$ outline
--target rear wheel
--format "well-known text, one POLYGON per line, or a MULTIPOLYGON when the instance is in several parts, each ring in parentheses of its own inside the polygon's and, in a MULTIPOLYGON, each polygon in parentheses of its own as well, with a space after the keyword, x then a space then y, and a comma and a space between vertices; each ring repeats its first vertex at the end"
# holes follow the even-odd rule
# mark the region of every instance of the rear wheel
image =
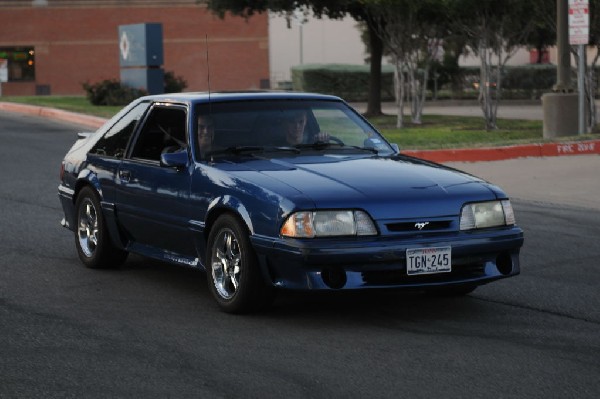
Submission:
POLYGON ((75 238, 76 246, 80 260, 89 268, 106 268, 119 266, 126 260, 128 253, 115 247, 111 241, 106 226, 98 196, 91 187, 83 187, 77 197, 76 205, 77 217, 77 228, 75 234, 75 238))
POLYGON ((229 313, 243 313, 264 308, 270 304, 274 297, 274 290, 265 283, 262 277, 256 256, 251 246, 247 230, 233 215, 226 214, 217 219, 209 235, 206 268, 210 291, 222 310, 229 313))

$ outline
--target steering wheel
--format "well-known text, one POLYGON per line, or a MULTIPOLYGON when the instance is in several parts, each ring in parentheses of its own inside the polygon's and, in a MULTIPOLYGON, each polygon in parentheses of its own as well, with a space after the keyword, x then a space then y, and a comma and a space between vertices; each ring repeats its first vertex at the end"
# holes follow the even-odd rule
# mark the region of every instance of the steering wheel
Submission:
POLYGON ((333 136, 329 136, 329 141, 331 141, 342 146, 346 145, 345 144, 342 140, 337 137, 333 136))
POLYGON ((334 136, 327 136, 329 137, 325 140, 318 140, 317 138, 316 142, 323 142, 327 143, 332 142, 337 144, 341 146, 344 146, 345 144, 342 140, 334 136))

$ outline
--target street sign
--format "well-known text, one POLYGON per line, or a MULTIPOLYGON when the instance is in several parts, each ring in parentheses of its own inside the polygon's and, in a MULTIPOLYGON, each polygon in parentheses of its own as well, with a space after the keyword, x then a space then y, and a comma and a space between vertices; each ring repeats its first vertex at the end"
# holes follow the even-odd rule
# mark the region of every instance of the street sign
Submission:
POLYGON ((589 40, 589 0, 569 0, 569 13, 568 17, 569 27, 569 44, 574 45, 583 45, 588 44, 589 40))
POLYGON ((9 60, 0 58, 0 82, 7 82, 8 80, 8 61, 9 60))

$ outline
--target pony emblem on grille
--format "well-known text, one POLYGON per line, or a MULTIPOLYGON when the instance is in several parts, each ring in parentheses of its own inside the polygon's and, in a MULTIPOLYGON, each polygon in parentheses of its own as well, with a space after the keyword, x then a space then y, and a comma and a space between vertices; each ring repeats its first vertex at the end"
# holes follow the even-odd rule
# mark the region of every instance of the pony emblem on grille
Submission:
POLYGON ((415 228, 418 228, 416 229, 421 230, 426 227, 429 223, 430 222, 417 222, 419 223, 415 223, 415 228))

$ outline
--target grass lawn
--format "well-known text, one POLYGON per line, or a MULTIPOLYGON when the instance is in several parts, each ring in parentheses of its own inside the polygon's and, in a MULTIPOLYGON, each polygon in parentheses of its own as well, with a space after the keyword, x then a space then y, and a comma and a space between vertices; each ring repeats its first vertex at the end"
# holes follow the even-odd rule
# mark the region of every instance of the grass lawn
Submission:
MULTIPOLYGON (((395 128, 396 118, 395 114, 386 116, 370 118, 370 122, 379 129, 390 142, 397 143, 401 149, 436 149, 474 147, 497 146, 544 142, 542 121, 499 119, 497 122, 499 129, 494 131, 485 131, 483 117, 444 116, 436 115, 423 115, 423 124, 417 125, 411 124, 409 116, 405 121, 405 128, 399 129, 395 128)), ((118 112, 122 107, 118 106, 95 106, 90 104, 84 96, 24 96, 22 97, 0 97, 0 101, 15 102, 56 108, 108 118, 118 112)), ((561 137, 559 141, 575 141, 600 138, 600 134, 561 137)))
POLYGON ((467 145, 471 147, 482 146, 494 146, 543 141, 543 126, 542 121, 519 120, 499 119, 497 123, 499 128, 494 131, 485 131, 483 117, 446 116, 440 115, 423 115, 421 124, 413 124, 405 120, 405 127, 401 129, 396 129, 396 115, 380 117, 370 118, 370 122, 374 124, 385 136, 390 141, 396 143, 403 149, 437 149, 463 147, 467 145))

